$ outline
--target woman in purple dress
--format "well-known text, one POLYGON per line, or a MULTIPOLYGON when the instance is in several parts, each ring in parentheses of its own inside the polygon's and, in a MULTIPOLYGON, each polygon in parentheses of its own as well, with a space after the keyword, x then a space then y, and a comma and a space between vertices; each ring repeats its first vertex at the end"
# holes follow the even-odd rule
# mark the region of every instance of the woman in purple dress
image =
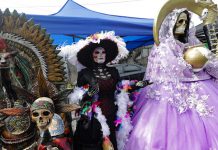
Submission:
POLYGON ((148 65, 145 77, 145 79, 149 80, 154 83, 146 87, 141 90, 136 106, 136 112, 133 121, 133 129, 125 148, 127 150, 201 150, 218 149, 218 98, 218 84, 216 80, 218 77, 218 60, 208 51, 204 53, 208 60, 202 69, 195 69, 182 58, 186 47, 200 44, 199 40, 195 37, 195 30, 190 20, 191 14, 185 9, 175 9, 166 17, 161 26, 159 33, 159 38, 160 44, 154 46, 148 59, 148 65))

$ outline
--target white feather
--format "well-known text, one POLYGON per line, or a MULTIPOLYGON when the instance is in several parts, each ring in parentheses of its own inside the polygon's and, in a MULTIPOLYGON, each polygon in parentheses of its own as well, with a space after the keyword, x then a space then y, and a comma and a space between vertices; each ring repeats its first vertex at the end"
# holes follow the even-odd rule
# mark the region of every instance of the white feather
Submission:
POLYGON ((103 136, 104 137, 108 137, 110 134, 110 130, 108 125, 107 125, 105 116, 103 115, 100 107, 96 107, 95 110, 96 114, 97 112, 96 118, 100 123, 102 128, 103 136))
POLYGON ((78 87, 75 87, 73 92, 70 94, 69 93, 68 99, 69 97, 70 104, 77 103, 79 103, 80 100, 82 100, 83 96, 85 93, 85 91, 78 87))
MULTIPOLYGON (((117 116, 122 119, 122 121, 121 128, 116 133, 117 142, 118 150, 123 150, 128 138, 129 134, 132 129, 131 119, 130 117, 125 114, 127 114, 128 104, 132 104, 134 103, 130 101, 128 93, 126 91, 122 90, 117 96, 117 103, 118 107, 117 116)), ((127 81, 122 81, 125 82, 129 82, 127 81)))

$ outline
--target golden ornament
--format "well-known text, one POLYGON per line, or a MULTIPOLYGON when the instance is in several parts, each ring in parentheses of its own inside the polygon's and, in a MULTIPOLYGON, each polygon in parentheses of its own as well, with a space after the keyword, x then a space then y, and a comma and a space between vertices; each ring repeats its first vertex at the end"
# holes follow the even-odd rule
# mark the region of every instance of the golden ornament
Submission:
POLYGON ((197 45, 199 46, 194 46, 190 47, 185 51, 184 56, 184 60, 189 64, 195 69, 202 68, 208 60, 202 53, 202 51, 208 51, 208 49, 202 45, 197 45))

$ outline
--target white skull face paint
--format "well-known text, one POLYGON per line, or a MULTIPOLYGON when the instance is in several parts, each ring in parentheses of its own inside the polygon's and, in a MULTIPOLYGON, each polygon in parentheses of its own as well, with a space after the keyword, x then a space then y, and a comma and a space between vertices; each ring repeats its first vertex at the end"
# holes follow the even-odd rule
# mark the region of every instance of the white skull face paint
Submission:
POLYGON ((95 48, 95 50, 93 52, 93 56, 94 62, 101 64, 103 64, 106 60, 106 53, 105 49, 101 47, 99 47, 95 48))
POLYGON ((177 35, 186 33, 185 32, 185 30, 188 23, 188 18, 186 13, 182 12, 179 16, 177 20, 176 25, 175 34, 177 35))

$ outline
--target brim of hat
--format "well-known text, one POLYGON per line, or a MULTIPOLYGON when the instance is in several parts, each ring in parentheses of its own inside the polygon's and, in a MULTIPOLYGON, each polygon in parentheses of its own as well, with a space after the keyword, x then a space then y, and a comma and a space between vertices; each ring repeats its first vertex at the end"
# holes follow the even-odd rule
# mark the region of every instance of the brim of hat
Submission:
POLYGON ((110 62, 115 59, 118 54, 118 48, 117 44, 113 41, 109 39, 104 39, 99 42, 101 43, 91 43, 88 45, 87 45, 80 50, 77 54, 77 58, 80 63, 84 66, 87 67, 91 67, 93 63, 93 58, 92 54, 95 48, 99 47, 103 47, 106 51, 106 60, 105 62, 106 64, 110 62))

